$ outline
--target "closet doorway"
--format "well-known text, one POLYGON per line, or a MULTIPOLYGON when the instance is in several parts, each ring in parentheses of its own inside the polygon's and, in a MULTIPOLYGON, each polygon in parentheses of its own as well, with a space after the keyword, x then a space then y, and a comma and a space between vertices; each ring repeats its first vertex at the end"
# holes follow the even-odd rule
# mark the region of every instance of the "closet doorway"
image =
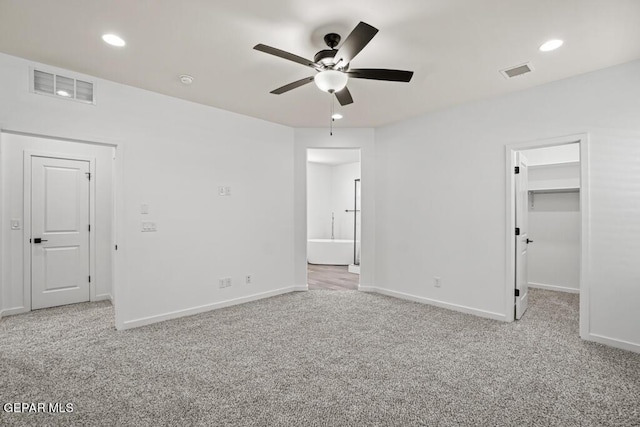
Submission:
POLYGON ((589 217, 587 209, 588 188, 586 134, 558 139, 507 146, 508 171, 512 177, 507 186, 508 232, 508 301, 515 320, 526 318, 526 311, 529 304, 529 296, 533 293, 561 292, 564 294, 550 294, 579 306, 581 336, 587 325, 588 290, 581 281, 583 266, 581 261, 585 256, 589 217))

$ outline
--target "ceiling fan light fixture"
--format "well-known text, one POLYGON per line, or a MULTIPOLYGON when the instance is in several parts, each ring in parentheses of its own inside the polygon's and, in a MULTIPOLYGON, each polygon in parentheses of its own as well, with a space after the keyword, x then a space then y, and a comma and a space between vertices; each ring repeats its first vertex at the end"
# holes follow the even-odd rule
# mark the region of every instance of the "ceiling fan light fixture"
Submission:
POLYGON ((325 92, 331 93, 338 92, 343 89, 346 85, 348 80, 348 76, 344 73, 339 71, 333 70, 326 70, 320 72, 314 76, 314 81, 317 87, 321 90, 325 92))

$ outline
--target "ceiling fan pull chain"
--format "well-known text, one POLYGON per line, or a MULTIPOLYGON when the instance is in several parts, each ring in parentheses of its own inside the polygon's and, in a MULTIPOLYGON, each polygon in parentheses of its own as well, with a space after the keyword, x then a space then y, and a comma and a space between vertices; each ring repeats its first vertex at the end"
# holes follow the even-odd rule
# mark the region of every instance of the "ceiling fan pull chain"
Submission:
POLYGON ((333 127, 334 117, 333 119, 334 110, 335 98, 333 93, 330 93, 331 100, 330 113, 330 136, 334 135, 333 134, 333 127))

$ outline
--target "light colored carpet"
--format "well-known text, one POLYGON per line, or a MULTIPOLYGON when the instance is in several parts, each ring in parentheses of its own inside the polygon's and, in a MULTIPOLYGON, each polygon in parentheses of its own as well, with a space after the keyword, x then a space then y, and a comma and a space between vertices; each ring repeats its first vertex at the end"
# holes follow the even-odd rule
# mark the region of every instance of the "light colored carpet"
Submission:
POLYGON ((107 303, 83 304, 38 311, 0 321, 0 402, 73 402, 76 410, 70 414, 8 414, 0 410, 0 425, 221 426, 632 426, 640 425, 640 355, 579 340, 576 295, 532 290, 531 307, 522 321, 508 324, 374 294, 353 291, 337 292, 315 291, 295 293, 133 330, 116 332, 113 323, 113 308, 107 303))

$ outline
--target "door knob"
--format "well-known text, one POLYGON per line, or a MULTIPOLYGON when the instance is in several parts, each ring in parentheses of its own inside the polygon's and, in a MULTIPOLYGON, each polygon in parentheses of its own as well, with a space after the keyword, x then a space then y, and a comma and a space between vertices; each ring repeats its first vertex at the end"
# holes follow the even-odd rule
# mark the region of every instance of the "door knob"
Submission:
POLYGON ((534 241, 527 238, 526 241, 527 244, 531 243, 535 242, 534 241))
POLYGON ((33 243, 37 244, 48 241, 49 240, 45 240, 40 238, 34 238, 33 241, 33 243))

